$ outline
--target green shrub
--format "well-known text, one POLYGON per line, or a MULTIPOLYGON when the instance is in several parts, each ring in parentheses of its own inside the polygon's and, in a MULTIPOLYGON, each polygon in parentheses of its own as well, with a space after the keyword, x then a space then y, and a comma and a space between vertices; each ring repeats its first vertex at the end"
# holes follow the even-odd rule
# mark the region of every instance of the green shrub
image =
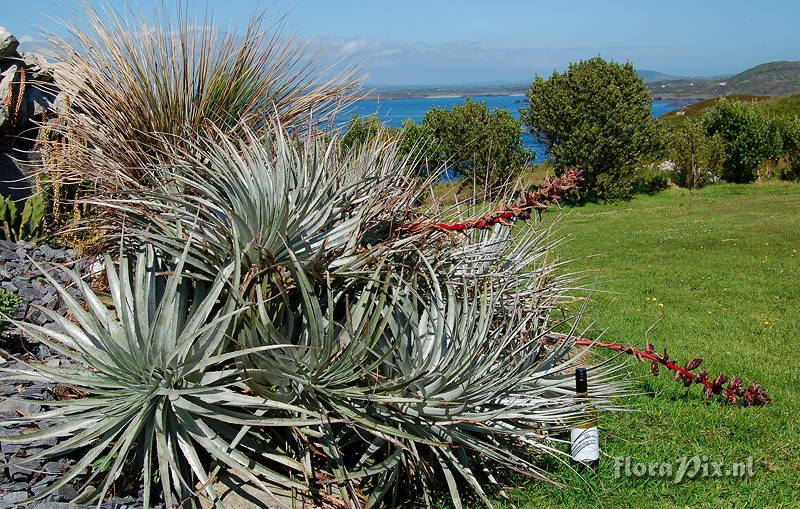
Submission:
POLYGON ((44 222, 46 210, 45 200, 41 192, 26 198, 21 215, 16 204, 10 197, 0 197, 0 223, 3 235, 6 240, 15 242, 21 240, 34 241, 44 237, 44 222))
POLYGON ((565 73, 554 72, 549 79, 537 77, 527 93, 528 107, 521 110, 522 119, 536 139, 545 146, 559 171, 572 167, 583 170, 585 180, 582 186, 583 197, 609 199, 628 197, 634 192, 637 168, 657 150, 659 141, 651 111, 651 98, 644 83, 629 63, 623 65, 597 58, 572 64, 565 73))
POLYGON ((669 181, 666 173, 664 170, 657 168, 645 168, 637 172, 634 182, 634 192, 638 194, 654 194, 668 187, 669 181))
POLYGON ((782 152, 781 130, 778 123, 755 106, 723 98, 715 103, 714 108, 703 117, 703 123, 707 136, 719 136, 724 144, 725 157, 722 169, 722 176, 726 181, 740 183, 752 182, 758 177, 757 169, 766 161, 778 159, 782 152))
POLYGON ((403 123, 402 134, 400 139, 399 150, 401 154, 408 158, 409 162, 414 169, 416 174, 421 177, 426 177, 440 170, 439 149, 431 125, 427 124, 419 124, 407 118, 403 123))
POLYGON ((341 144, 344 149, 350 151, 359 149, 366 143, 377 137, 385 139, 400 135, 399 130, 386 127, 380 119, 373 115, 364 117, 356 116, 350 119, 344 134, 341 139, 341 144))
POLYGON ((433 163, 432 168, 447 167, 458 175, 466 176, 465 186, 476 182, 491 193, 502 191, 505 185, 514 179, 535 155, 532 151, 525 149, 520 138, 521 124, 507 109, 497 109, 490 112, 487 103, 473 101, 468 98, 464 104, 448 109, 433 108, 426 113, 421 130, 406 123, 409 134, 408 143, 424 147, 422 158, 433 163))
POLYGON ((783 152, 785 156, 787 164, 780 170, 778 177, 784 180, 795 180, 800 179, 800 117, 796 116, 782 122, 781 127, 783 146, 783 152))
POLYGON ((681 187, 695 189, 720 179, 725 161, 725 145, 720 135, 708 136, 702 124, 698 120, 691 119, 675 125, 667 132, 667 156, 674 166, 671 177, 674 183, 681 187))
POLYGON ((19 296, 0 288, 0 326, 4 325, 5 318, 11 315, 11 314, 22 302, 19 296))

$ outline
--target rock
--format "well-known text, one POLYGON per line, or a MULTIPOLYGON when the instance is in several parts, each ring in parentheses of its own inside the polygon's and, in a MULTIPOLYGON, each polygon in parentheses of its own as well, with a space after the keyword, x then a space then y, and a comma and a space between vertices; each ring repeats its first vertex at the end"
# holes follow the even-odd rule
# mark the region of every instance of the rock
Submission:
POLYGON ((47 474, 58 474, 63 472, 69 467, 65 463, 61 462, 54 461, 50 461, 43 466, 43 471, 47 474))
POLYGON ((54 75, 53 65, 48 62, 45 57, 37 53, 31 52, 23 52, 21 56, 31 78, 38 81, 52 82, 54 75))
POLYGON ((8 472, 8 476, 12 481, 19 482, 25 482, 29 480, 32 474, 32 470, 38 466, 34 463, 20 463, 18 464, 12 464, 7 467, 8 472))
POLYGON ((30 505, 31 509, 81 509, 80 506, 71 503, 61 502, 40 502, 31 506, 30 505))
POLYGON ((11 455, 17 452, 21 449, 21 445, 17 444, 12 444, 5 442, 0 443, 0 448, 5 455, 11 455))
POLYGON ((43 344, 40 344, 38 348, 37 355, 40 359, 45 359, 51 356, 50 348, 43 344))
POLYGON ((25 287, 19 288, 18 295, 24 300, 28 302, 37 302, 41 293, 31 286, 25 287))
POLYGON ((34 495, 38 495, 45 491, 52 484, 57 480, 57 477, 53 475, 47 475, 36 482, 31 488, 34 495))
MULTIPOLYGON (((12 85, 17 78, 19 67, 17 64, 10 64, 0 75, 0 106, 0 129, 5 128, 11 119, 11 112, 4 105, 9 101, 8 97, 12 92, 12 85)), ((0 41, 2 37, 2 29, 0 26, 0 41)), ((2 47, 2 42, 0 42, 0 47, 2 47)))
POLYGON ((76 498, 79 494, 77 490, 70 484, 68 484, 58 488, 56 492, 57 495, 67 500, 72 500, 76 498))
MULTIPOLYGON (((15 398, 7 398, 0 401, 0 413, 11 413, 18 415, 26 416, 40 411, 40 405, 33 403, 19 400, 15 398)), ((4 449, 3 452, 7 452, 4 449)))
POLYGON ((44 90, 37 85, 28 89, 26 93, 26 112, 27 118, 36 121, 41 121, 42 119, 53 115, 55 107, 56 96, 52 93, 44 90))
POLYGON ((27 492, 23 491, 17 491, 4 494, 5 495, 0 496, 0 509, 9 509, 19 507, 21 503, 29 498, 27 492))
POLYGON ((5 28, 0 26, 0 58, 6 58, 18 56, 17 50, 19 46, 19 40, 5 28))
POLYGON ((1 490, 6 493, 10 492, 25 491, 28 489, 28 483, 17 482, 15 483, 8 483, 0 485, 1 490))

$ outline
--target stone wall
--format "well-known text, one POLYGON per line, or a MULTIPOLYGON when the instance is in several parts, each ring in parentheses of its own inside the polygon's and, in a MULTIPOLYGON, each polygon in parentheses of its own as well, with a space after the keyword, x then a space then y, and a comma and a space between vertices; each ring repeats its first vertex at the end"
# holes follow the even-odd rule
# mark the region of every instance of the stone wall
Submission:
POLYGON ((20 51, 18 39, 4 28, 0 26, 0 194, 18 200, 22 199, 30 193, 30 186, 27 180, 28 168, 26 164, 28 153, 37 134, 37 123, 56 115, 60 107, 61 102, 58 89, 55 85, 52 65, 40 54, 20 51))

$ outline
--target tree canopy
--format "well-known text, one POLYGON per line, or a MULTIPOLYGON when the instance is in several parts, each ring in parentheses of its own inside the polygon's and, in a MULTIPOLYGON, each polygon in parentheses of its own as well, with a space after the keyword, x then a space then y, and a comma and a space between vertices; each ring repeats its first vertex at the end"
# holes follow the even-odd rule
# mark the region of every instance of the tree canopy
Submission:
MULTIPOLYGON (((457 174, 486 185, 490 189, 497 190, 521 170, 535 157, 534 152, 525 148, 520 137, 522 125, 507 109, 496 109, 490 112, 487 103, 474 101, 468 98, 464 104, 448 109, 431 109, 426 113, 420 130, 415 132, 416 136, 429 137, 433 142, 427 152, 434 163, 438 166, 446 166, 457 174)), ((407 131, 414 126, 406 124, 407 131)))
POLYGON ((651 98, 644 83, 630 63, 620 64, 597 57, 570 65, 565 73, 554 72, 548 80, 538 76, 528 90, 526 100, 528 107, 521 110, 522 119, 534 137, 547 149, 551 159, 559 172, 572 166, 584 171, 583 194, 588 197, 609 198, 627 197, 633 192, 637 167, 658 147, 658 136, 651 110, 651 98))

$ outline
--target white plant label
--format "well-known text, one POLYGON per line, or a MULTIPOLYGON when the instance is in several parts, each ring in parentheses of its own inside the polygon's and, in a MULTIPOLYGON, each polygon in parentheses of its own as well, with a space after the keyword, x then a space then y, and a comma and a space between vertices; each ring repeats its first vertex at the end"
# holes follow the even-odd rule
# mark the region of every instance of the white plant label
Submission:
POLYGON ((582 463, 587 463, 598 460, 600 455, 599 438, 599 431, 597 427, 589 428, 573 428, 571 431, 571 453, 573 460, 582 463))

